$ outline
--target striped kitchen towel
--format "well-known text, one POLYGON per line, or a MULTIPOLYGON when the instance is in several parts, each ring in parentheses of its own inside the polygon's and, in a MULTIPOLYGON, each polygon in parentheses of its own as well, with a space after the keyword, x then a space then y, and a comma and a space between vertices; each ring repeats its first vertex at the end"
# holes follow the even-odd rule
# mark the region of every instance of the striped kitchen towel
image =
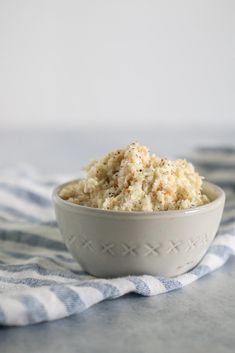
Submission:
POLYGON ((69 178, 67 177, 42 177, 32 169, 24 167, 12 169, 0 169, 0 325, 25 325, 62 318, 80 312, 105 299, 114 299, 130 292, 134 292, 146 296, 156 295, 177 289, 189 284, 224 264, 230 256, 235 254, 235 148, 203 148, 196 151, 191 159, 208 179, 222 186, 226 192, 227 196, 224 214, 219 232, 202 261, 192 270, 175 278, 168 278, 149 276, 134 276, 112 279, 97 279, 84 272, 72 258, 66 249, 57 228, 52 207, 51 198, 52 189, 59 183, 69 178))

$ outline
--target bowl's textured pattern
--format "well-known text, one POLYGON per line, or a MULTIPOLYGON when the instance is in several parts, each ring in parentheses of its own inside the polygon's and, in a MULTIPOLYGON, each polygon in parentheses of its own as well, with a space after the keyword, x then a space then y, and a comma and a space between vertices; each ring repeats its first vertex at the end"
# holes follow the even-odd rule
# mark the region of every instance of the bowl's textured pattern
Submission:
POLYGON ((67 235, 67 246, 74 249, 78 251, 82 249, 88 252, 100 254, 100 255, 107 254, 111 256, 158 256, 169 256, 172 254, 188 253, 193 250, 203 248, 209 244, 211 240, 207 233, 206 233, 201 236, 191 237, 185 240, 184 239, 175 241, 174 239, 170 240, 166 242, 147 243, 137 244, 133 242, 123 242, 119 244, 111 242, 99 242, 84 236, 84 235, 75 234, 67 235))

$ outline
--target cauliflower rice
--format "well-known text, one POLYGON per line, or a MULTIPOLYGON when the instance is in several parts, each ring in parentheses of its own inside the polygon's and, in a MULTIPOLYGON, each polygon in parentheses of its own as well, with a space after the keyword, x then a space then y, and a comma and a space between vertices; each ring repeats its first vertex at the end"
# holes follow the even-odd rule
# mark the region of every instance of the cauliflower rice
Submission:
POLYGON ((194 169, 193 165, 185 160, 180 159, 172 161, 167 159, 160 158, 153 154, 151 155, 146 147, 136 143, 132 143, 125 149, 119 149, 110 153, 98 161, 94 161, 87 166, 86 170, 87 174, 86 178, 69 184, 60 191, 60 197, 65 200, 80 205, 108 210, 127 211, 160 211, 185 209, 203 205, 209 202, 208 197, 202 193, 202 178, 194 169))

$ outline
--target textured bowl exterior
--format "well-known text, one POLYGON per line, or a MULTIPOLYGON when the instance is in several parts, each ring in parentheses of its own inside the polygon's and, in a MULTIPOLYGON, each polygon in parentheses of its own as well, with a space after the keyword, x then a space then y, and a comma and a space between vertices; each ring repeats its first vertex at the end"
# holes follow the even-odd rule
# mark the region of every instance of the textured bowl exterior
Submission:
POLYGON ((176 211, 168 211, 145 213, 147 212, 122 212, 102 210, 76 205, 63 200, 58 196, 58 192, 64 185, 57 188, 54 192, 53 197, 57 221, 62 235, 68 250, 87 272, 98 277, 116 277, 135 274, 147 274, 171 277, 184 273, 196 266, 204 255, 215 236, 219 226, 224 206, 225 196, 223 190, 213 184, 204 182, 204 191, 212 201, 209 204, 192 209, 176 211))

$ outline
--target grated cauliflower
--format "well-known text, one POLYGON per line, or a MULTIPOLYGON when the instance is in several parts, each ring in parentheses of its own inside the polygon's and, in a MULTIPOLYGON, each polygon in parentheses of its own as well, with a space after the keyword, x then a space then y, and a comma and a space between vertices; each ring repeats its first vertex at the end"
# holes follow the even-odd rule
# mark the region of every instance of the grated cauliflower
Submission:
POLYGON ((112 152, 102 158, 98 161, 94 161, 87 166, 86 170, 87 174, 86 178, 69 184, 60 191, 60 198, 76 204, 108 210, 127 211, 145 211, 149 212, 156 211, 177 210, 190 208, 202 205, 209 202, 208 197, 202 193, 202 178, 194 169, 193 165, 185 160, 180 159, 172 161, 167 159, 160 158, 153 154, 151 155, 146 147, 136 143, 132 143, 124 149, 119 149, 112 152))

